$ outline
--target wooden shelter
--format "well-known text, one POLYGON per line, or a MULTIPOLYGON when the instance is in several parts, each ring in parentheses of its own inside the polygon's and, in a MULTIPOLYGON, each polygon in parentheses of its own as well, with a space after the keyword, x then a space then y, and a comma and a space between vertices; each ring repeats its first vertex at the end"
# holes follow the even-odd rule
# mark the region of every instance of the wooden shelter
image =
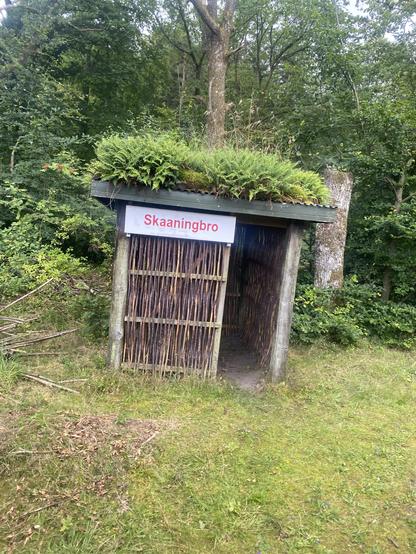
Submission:
POLYGON ((109 363, 112 368, 129 367, 162 375, 174 373, 191 374, 214 378, 217 372, 223 337, 238 335, 241 345, 255 354, 258 365, 268 371, 270 379, 275 382, 284 379, 285 375, 292 315, 303 229, 310 222, 332 223, 337 212, 333 207, 295 203, 278 203, 221 198, 212 195, 178 190, 153 190, 144 187, 117 185, 102 181, 93 181, 92 195, 117 211, 117 240, 113 274, 113 290, 110 323, 109 363))

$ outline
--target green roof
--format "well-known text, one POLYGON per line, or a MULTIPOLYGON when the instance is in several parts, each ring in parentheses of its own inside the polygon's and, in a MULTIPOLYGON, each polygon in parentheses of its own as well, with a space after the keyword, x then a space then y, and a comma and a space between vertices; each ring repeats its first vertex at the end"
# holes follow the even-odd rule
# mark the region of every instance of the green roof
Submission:
POLYGON ((326 203, 329 198, 329 192, 319 175, 310 171, 304 171, 290 161, 280 159, 277 155, 243 149, 224 148, 211 151, 199 146, 190 146, 181 139, 171 134, 153 134, 134 136, 125 136, 115 135, 103 138, 96 147, 96 158, 91 164, 91 173, 96 178, 117 184, 122 183, 132 187, 147 187, 152 190, 187 190, 207 193, 218 198, 290 203, 317 204, 326 203))

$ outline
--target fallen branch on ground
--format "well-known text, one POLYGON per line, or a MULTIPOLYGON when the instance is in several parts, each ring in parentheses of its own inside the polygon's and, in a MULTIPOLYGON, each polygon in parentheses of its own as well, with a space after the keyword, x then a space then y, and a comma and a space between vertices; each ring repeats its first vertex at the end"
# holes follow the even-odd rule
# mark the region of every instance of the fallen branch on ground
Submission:
POLYGON ((60 354, 57 352, 28 352, 19 350, 15 350, 14 353, 24 356, 56 356, 60 354))
POLYGON ((70 379, 67 379, 59 381, 59 383, 63 383, 80 382, 87 382, 88 380, 89 379, 81 378, 74 378, 70 379))
POLYGON ((52 388, 58 388, 58 389, 77 394, 81 394, 77 391, 68 387, 63 386, 43 376, 39 375, 26 374, 22 374, 23 377, 29 380, 31 380, 46 386, 48 386, 52 388))
POLYGON ((51 278, 44 283, 38 287, 18 298, 6 305, 7 306, 0 307, 0 312, 7 310, 9 308, 41 290, 54 280, 51 278))
POLYGON ((30 515, 32 515, 39 512, 49 508, 57 506, 60 503, 57 501, 53 501, 55 502, 51 502, 45 505, 32 510, 26 512, 22 514, 19 518, 20 519, 22 519, 30 515))
POLYGON ((77 328, 72 329, 59 332, 38 336, 32 336, 38 333, 34 333, 28 336, 27 339, 18 335, 16 336, 15 341, 4 339, 4 341, 0 341, 0 349, 3 343, 9 348, 9 352, 13 353, 18 349, 35 343, 40 342, 65 335, 77 331, 77 328))
POLYGON ((55 451, 53 450, 40 450, 42 451, 19 449, 21 450, 12 451, 8 453, 8 456, 32 455, 39 455, 55 453, 55 451))
POLYGON ((27 352, 25 348, 34 344, 59 337, 75 332, 78 329, 71 329, 58 332, 37 331, 25 330, 25 326, 38 318, 35 316, 25 318, 20 316, 6 315, 2 314, 20 302, 32 296, 40 291, 54 280, 50 279, 36 288, 3 306, 0 306, 0 345, 0 355, 7 357, 13 355, 18 354, 23 356, 54 355, 54 353, 44 352, 27 352), (23 327, 22 331, 19 330, 23 327))
POLYGON ((155 431, 153 434, 144 441, 141 444, 137 452, 138 455, 140 455, 144 446, 152 441, 160 432, 161 431, 155 431))

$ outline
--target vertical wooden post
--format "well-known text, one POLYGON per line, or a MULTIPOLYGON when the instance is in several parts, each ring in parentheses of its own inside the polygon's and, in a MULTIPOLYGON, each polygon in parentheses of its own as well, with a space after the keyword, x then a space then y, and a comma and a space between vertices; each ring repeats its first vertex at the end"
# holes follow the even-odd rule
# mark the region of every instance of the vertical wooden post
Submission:
POLYGON ((121 218, 119 218, 117 231, 115 255, 113 264, 112 296, 109 329, 109 345, 108 364, 111 369, 119 370, 121 366, 124 340, 124 322, 126 307, 128 283, 128 265, 130 238, 122 230, 120 223, 121 218))
POLYGON ((223 260, 222 275, 223 281, 222 281, 219 293, 218 302, 217 317, 216 322, 218 325, 215 330, 211 367, 210 370, 210 377, 215 379, 217 372, 220 344, 222 331, 222 325, 227 285, 231 246, 230 244, 227 244, 224 249, 223 260))
POLYGON ((272 382, 278 382, 285 379, 291 325, 299 262, 303 229, 302 225, 293 222, 289 224, 286 232, 285 249, 281 272, 280 290, 278 302, 277 314, 275 328, 272 340, 271 356, 270 361, 270 370, 272 382))

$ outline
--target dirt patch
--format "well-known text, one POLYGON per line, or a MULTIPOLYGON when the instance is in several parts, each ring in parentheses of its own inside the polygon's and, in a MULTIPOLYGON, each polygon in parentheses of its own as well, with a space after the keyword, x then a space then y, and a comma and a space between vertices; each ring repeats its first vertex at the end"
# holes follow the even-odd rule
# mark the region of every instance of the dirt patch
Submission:
POLYGON ((140 455, 142 447, 153 440, 164 430, 173 426, 170 422, 151 420, 126 420, 120 421, 115 415, 108 415, 92 416, 88 415, 75 420, 65 421, 58 439, 57 452, 64 455, 70 455, 75 454, 88 458, 95 454, 102 449, 109 449, 113 455, 125 453, 133 457, 140 455))
POLYGON ((62 458, 76 456, 78 460, 84 459, 90 462, 94 459, 100 459, 100 453, 113 456, 122 455, 135 459, 140 456, 143 447, 154 440, 163 432, 175 427, 174 422, 163 420, 141 419, 121 419, 115 415, 95 415, 75 416, 67 414, 52 417, 44 428, 34 426, 28 434, 27 424, 22 437, 15 422, 17 417, 0 414, 0 453, 15 457, 35 456, 37 458, 52 454, 62 458), (24 441, 24 446, 21 442, 21 437, 24 441), (14 445, 11 450, 11 441, 14 445), (25 436, 30 441, 24 440, 25 436))
POLYGON ((264 370, 259 367, 257 358, 254 352, 248 349, 247 346, 241 338, 237 336, 231 336, 223 338, 221 346, 219 364, 219 376, 230 382, 237 387, 250 392, 257 392, 263 389, 265 379, 265 375, 264 370))
MULTIPOLYGON (((60 525, 71 505, 84 506, 94 498, 106 498, 120 514, 130 510, 128 471, 139 461, 152 464, 153 456, 151 445, 164 432, 176 427, 175 422, 164 420, 140 419, 121 419, 115 415, 86 415, 82 416, 66 413, 60 413, 40 421, 30 421, 20 427, 12 416, 0 414, 0 450, 4 464, 3 470, 8 476, 19 467, 25 468, 28 473, 9 485, 16 488, 16 501, 11 500, 0 515, 0 529, 4 528, 9 552, 16 552, 39 532, 44 532, 39 524, 30 524, 31 518, 37 518, 40 512, 48 521, 48 526, 60 525)), ((92 512, 89 516, 94 525, 98 525, 96 512, 92 512)))

